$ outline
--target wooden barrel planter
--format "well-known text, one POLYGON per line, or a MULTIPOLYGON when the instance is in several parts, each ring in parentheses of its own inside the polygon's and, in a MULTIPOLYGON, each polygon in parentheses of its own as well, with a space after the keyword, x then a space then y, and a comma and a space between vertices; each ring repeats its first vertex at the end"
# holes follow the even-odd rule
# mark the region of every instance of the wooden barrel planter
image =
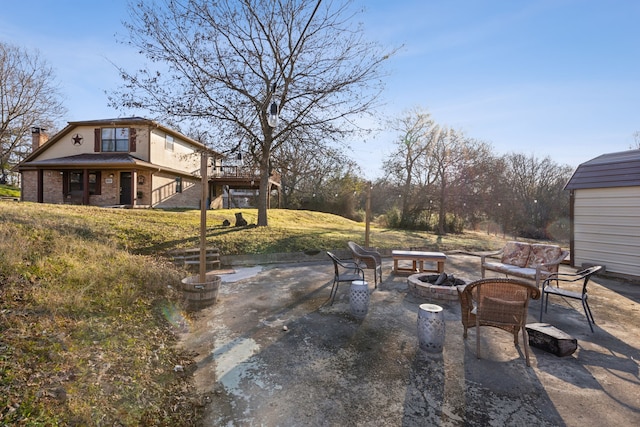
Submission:
POLYGON ((198 310, 212 305, 216 302, 221 281, 221 278, 214 273, 216 272, 208 272, 205 277, 205 281, 201 283, 199 275, 189 276, 181 280, 181 290, 188 310, 198 310))

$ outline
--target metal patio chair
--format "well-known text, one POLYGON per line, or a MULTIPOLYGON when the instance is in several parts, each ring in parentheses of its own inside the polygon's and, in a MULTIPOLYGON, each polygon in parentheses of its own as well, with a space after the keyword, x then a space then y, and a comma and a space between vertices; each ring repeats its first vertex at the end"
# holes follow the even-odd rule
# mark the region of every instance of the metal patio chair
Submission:
POLYGON ((378 278, 382 283, 382 261, 380 253, 374 250, 366 249, 352 241, 348 241, 348 246, 352 253, 353 259, 366 269, 374 269, 374 283, 376 289, 377 287, 378 278))
POLYGON ((358 280, 364 281, 364 271, 356 262, 349 260, 340 260, 332 252, 326 252, 333 262, 334 266, 334 278, 330 295, 331 305, 333 304, 337 292, 338 284, 346 282, 352 282, 358 280))
POLYGON ((549 296, 554 295, 572 299, 580 300, 592 333, 594 332, 593 325, 595 321, 588 303, 587 286, 590 280, 591 276, 601 270, 603 266, 592 266, 576 273, 555 273, 544 280, 542 286, 542 297, 540 309, 540 321, 542 321, 542 310, 544 304, 544 311, 547 312, 549 296), (573 291, 559 287, 560 282, 566 283, 583 281, 581 292, 573 291), (556 286, 551 285, 555 280, 556 286))

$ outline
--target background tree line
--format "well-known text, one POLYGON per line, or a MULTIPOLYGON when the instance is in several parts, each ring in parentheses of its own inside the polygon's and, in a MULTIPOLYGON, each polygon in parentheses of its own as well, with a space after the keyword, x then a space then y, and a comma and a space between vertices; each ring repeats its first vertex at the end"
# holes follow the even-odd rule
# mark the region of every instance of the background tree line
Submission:
POLYGON ((371 207, 374 215, 391 227, 432 231, 441 234, 462 232, 465 228, 532 238, 565 238, 568 234, 569 194, 562 189, 574 171, 572 167, 556 163, 550 157, 540 158, 515 152, 498 156, 490 144, 467 136, 461 131, 437 124, 428 112, 413 109, 391 123, 397 135, 392 154, 384 163, 385 176, 371 183, 363 179, 357 165, 338 149, 325 147, 321 150, 304 153, 276 153, 281 172, 285 207, 293 209, 309 209, 330 212, 358 220, 363 220, 367 189, 371 185, 371 207))

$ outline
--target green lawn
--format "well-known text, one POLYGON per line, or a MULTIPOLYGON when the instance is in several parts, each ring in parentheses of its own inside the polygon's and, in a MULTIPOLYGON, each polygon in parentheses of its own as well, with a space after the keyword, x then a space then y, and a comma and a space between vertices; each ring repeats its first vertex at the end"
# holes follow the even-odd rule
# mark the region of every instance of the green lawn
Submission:
MULTIPOLYGON (((198 246, 200 235, 200 210, 169 211, 149 209, 126 210, 79 206, 21 203, 17 204, 5 203, 0 210, 0 215, 8 221, 39 223, 46 223, 49 228, 65 233, 89 234, 105 242, 110 242, 135 254, 161 254, 174 248, 198 246)), ((351 240, 364 244, 365 224, 352 221, 338 216, 316 212, 275 209, 269 211, 269 228, 251 226, 257 222, 257 210, 253 209, 207 210, 206 238, 209 245, 218 247, 223 255, 289 252, 346 248, 346 242, 351 240), (223 220, 229 220, 233 226, 235 212, 241 212, 250 225, 244 227, 222 226, 223 220)), ((486 250, 500 247, 504 239, 484 233, 453 234, 439 237, 425 232, 383 229, 372 225, 370 233, 370 245, 379 248, 407 248, 413 246, 425 246, 440 250, 486 250)))
POLYGON ((2 184, 0 184, 0 197, 19 198, 20 196, 20 191, 18 188, 2 184))

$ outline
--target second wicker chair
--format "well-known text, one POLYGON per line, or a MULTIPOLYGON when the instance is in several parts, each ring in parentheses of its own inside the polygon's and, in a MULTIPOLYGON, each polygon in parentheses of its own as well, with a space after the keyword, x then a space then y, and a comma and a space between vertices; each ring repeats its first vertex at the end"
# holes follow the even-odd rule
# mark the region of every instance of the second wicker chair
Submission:
POLYGON ((514 335, 514 344, 518 346, 518 332, 522 331, 523 342, 526 364, 530 367, 529 356, 529 346, 526 326, 529 299, 539 299, 541 293, 536 286, 520 280, 506 278, 490 278, 476 281, 469 284, 462 290, 458 288, 462 313, 462 321, 464 329, 463 336, 466 340, 468 328, 476 327, 476 355, 480 359, 480 326, 490 326, 502 329, 514 335))

